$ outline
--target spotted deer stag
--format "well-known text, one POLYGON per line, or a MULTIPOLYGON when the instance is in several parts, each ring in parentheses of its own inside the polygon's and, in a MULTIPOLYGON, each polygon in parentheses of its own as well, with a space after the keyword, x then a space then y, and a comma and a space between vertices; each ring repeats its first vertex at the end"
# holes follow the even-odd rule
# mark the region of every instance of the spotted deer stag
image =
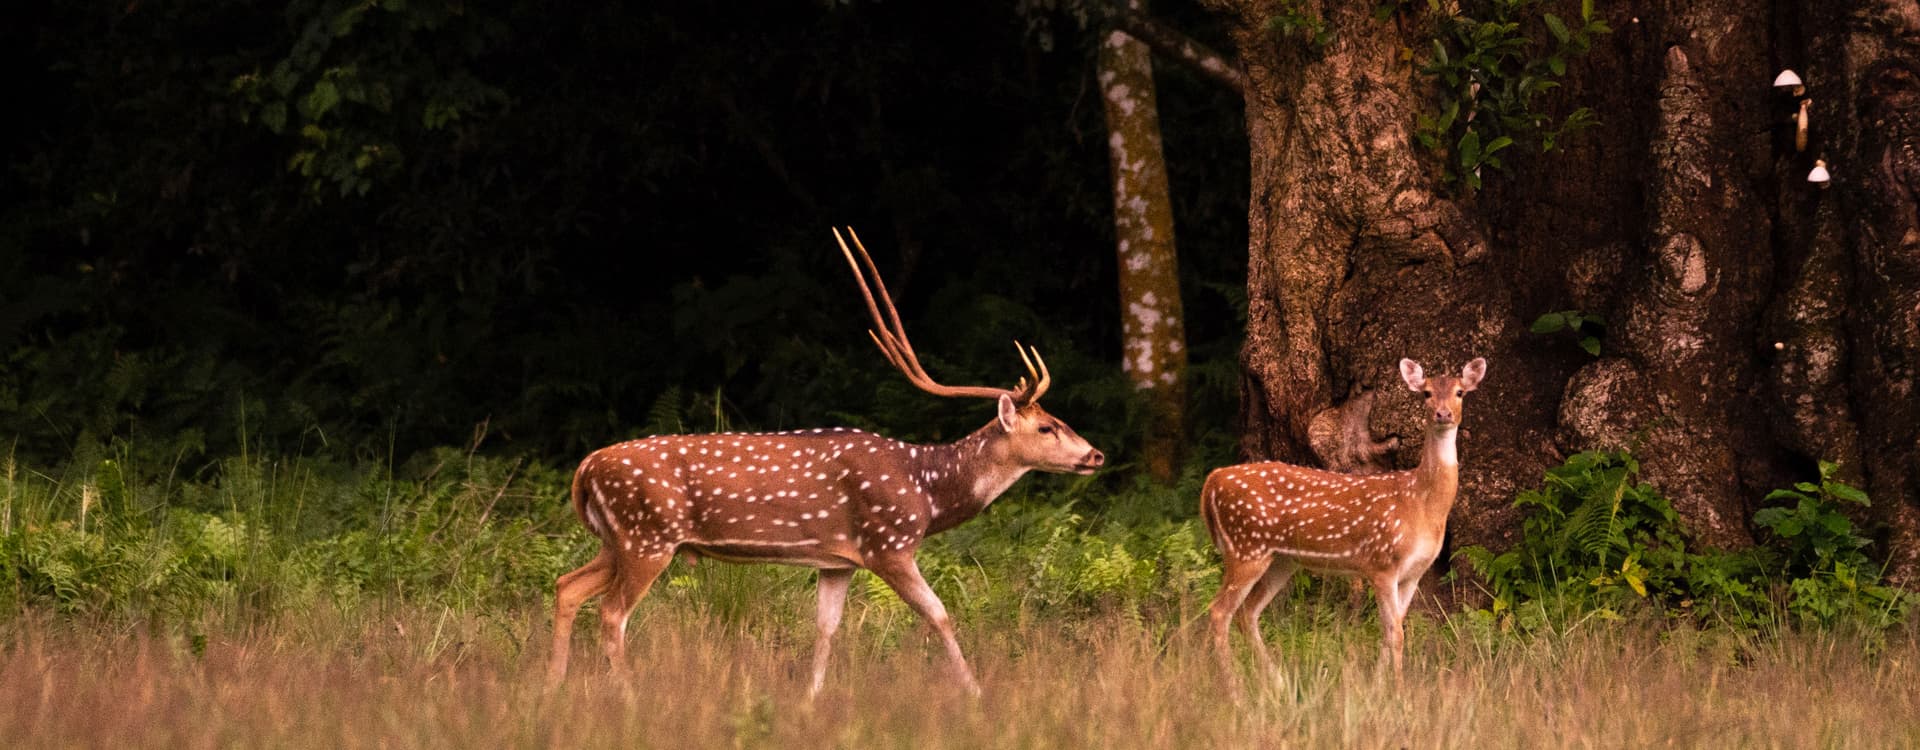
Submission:
POLYGON ((1408 388, 1423 395, 1427 422, 1420 464, 1412 470, 1356 476, 1273 462, 1226 466, 1211 473, 1203 485, 1199 511, 1224 560, 1222 585, 1210 608, 1211 635, 1220 665, 1235 685, 1229 628, 1236 623, 1251 642, 1263 673, 1273 674, 1273 666, 1258 630, 1258 618, 1271 601, 1286 589, 1297 569, 1364 578, 1373 585, 1383 627, 1382 661, 1390 659, 1396 679, 1401 675, 1404 618, 1421 577, 1438 554, 1458 485, 1457 433, 1465 394, 1475 390, 1485 374, 1486 360, 1477 358, 1465 365, 1458 377, 1425 377, 1420 364, 1402 358, 1399 371, 1408 388))
POLYGON ((584 458, 575 474, 570 498, 578 516, 602 541, 596 558, 558 579, 549 683, 561 681, 567 669, 573 620, 583 602, 600 595, 601 644, 616 668, 625 665, 625 626, 633 609, 677 552, 690 564, 702 556, 727 562, 799 565, 818 569, 817 633, 808 698, 821 690, 834 634, 855 569, 868 568, 935 629, 964 688, 977 694, 978 687, 957 642, 949 615, 918 569, 914 556, 926 537, 973 518, 1029 470, 1090 475, 1105 462, 1103 454, 1038 405, 1051 380, 1037 349, 1020 348, 1029 375, 1014 389, 939 385, 921 367, 873 260, 849 228, 860 261, 835 229, 835 236, 852 269, 875 325, 870 334, 890 363, 920 389, 936 396, 986 398, 997 402, 997 418, 955 444, 913 445, 854 429, 836 428, 777 433, 658 436, 605 447, 584 458))

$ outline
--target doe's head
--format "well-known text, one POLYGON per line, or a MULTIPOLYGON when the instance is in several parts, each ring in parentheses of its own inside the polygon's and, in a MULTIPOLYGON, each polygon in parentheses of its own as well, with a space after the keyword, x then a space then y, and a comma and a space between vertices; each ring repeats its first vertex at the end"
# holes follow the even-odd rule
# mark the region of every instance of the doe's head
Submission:
POLYGON ((1425 407, 1434 427, 1443 429, 1457 426, 1462 420, 1463 395, 1476 389, 1485 374, 1487 364, 1485 358, 1475 358, 1463 367, 1459 376, 1438 375, 1428 379, 1419 364, 1410 359, 1402 359, 1399 364, 1401 376, 1410 390, 1421 393, 1425 400, 1425 407))
POLYGON ((1040 407, 1035 399, 1018 405, 1010 395, 1001 395, 998 400, 997 427, 1003 431, 1010 455, 1022 465, 1047 472, 1091 474, 1104 464, 1104 454, 1093 447, 1069 426, 1040 407))

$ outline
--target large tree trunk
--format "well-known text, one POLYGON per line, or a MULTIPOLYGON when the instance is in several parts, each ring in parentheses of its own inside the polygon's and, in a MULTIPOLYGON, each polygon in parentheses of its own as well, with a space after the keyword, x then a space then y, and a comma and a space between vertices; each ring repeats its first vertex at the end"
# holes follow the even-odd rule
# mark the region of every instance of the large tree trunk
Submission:
POLYGON ((1839 460, 1849 477, 1863 482, 1875 504, 1866 515, 1878 523, 1891 578, 1910 587, 1920 582, 1920 358, 1920 7, 1909 1, 1879 0, 1833 3, 1806 1, 1787 4, 1777 13, 1781 64, 1794 64, 1806 80, 1813 103, 1809 154, 1782 161, 1780 180, 1788 190, 1780 202, 1783 269, 1791 281, 1772 304, 1770 333, 1782 346, 1765 373, 1772 387, 1780 442, 1802 457, 1839 460), (1829 161, 1834 177, 1832 189, 1816 192, 1804 182, 1812 158, 1829 161))
MULTIPOLYGON (((1338 398, 1392 385, 1395 359, 1411 356, 1437 371, 1482 354, 1492 363, 1485 387, 1468 402, 1460 502, 1451 521, 1452 543, 1504 547, 1518 529, 1509 502, 1570 451, 1632 447, 1648 479, 1672 498, 1699 542, 1724 548, 1753 543, 1752 517, 1767 489, 1810 476, 1818 459, 1838 460, 1876 499, 1865 519, 1879 523, 1896 580, 1913 581, 1920 546, 1920 253, 1920 9, 1890 0, 1844 3, 1645 0, 1604 6, 1615 34, 1600 39, 1548 106, 1591 105, 1604 123, 1551 154, 1510 154, 1511 172, 1486 175, 1488 188, 1473 198, 1442 184, 1437 161, 1409 137, 1432 89, 1403 52, 1432 49, 1433 26, 1404 12, 1376 21, 1371 3, 1218 0, 1233 19, 1245 71, 1252 170, 1243 450, 1248 458, 1338 464, 1313 425, 1365 410, 1336 409, 1338 398), (1562 339, 1528 334, 1525 324, 1542 313, 1566 308, 1600 314, 1611 324, 1597 359, 1562 339), (1794 152, 1781 97, 1768 86, 1778 66, 1799 62, 1814 101, 1811 152, 1794 152), (1302 13, 1323 19, 1332 41, 1322 49, 1268 30, 1269 18, 1302 13), (1804 180, 1816 154, 1831 162, 1835 187, 1822 192, 1804 180)), ((1410 397, 1383 392, 1374 400, 1373 431, 1402 439, 1388 463, 1410 466, 1418 433, 1410 397)), ((1365 430, 1344 430, 1345 455, 1364 456, 1374 445, 1365 430)))
MULTIPOLYGON (((1560 385, 1519 364, 1515 351, 1525 330, 1513 305, 1510 275, 1491 256, 1484 223, 1445 189, 1430 157, 1416 150, 1412 129, 1426 89, 1400 50, 1420 43, 1393 23, 1375 21, 1371 4, 1258 2, 1232 6, 1241 24, 1236 36, 1248 75, 1247 112, 1252 168, 1247 342, 1242 356, 1245 370, 1243 451, 1248 458, 1336 464, 1338 455, 1362 456, 1373 446, 1354 444, 1337 451, 1315 443, 1314 421, 1336 407, 1335 396, 1390 388, 1376 398, 1372 425, 1401 439, 1391 464, 1415 464, 1421 436, 1415 400, 1398 383, 1396 360, 1413 357, 1435 372, 1453 371, 1477 355, 1493 362, 1486 383, 1468 406, 1460 504, 1451 529, 1456 542, 1505 546, 1514 525, 1507 508, 1514 491, 1537 479, 1553 418, 1532 394, 1558 391, 1560 385), (1302 5, 1325 20, 1332 40, 1323 50, 1266 31, 1266 19, 1302 5)), ((1354 443, 1369 440, 1364 431, 1346 431, 1354 443)))
POLYGON ((1175 479, 1186 438, 1185 412, 1187 355, 1172 212, 1150 53, 1146 45, 1115 29, 1101 43, 1098 75, 1105 107, 1113 188, 1119 288, 1123 326, 1123 370, 1144 399, 1147 411, 1142 438, 1142 459, 1148 474, 1164 484, 1175 479))

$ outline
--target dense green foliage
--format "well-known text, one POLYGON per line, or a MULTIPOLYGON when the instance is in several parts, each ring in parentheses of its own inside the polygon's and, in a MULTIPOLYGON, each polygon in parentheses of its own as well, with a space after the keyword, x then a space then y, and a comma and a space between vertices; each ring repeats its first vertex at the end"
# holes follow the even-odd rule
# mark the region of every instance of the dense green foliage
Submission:
POLYGON ((1771 507, 1756 513, 1755 524, 1773 530, 1780 544, 1733 552, 1688 550, 1688 534, 1668 499, 1652 486, 1638 480, 1639 463, 1627 452, 1582 452, 1546 472, 1542 488, 1521 492, 1514 504, 1527 512, 1520 544, 1499 554, 1480 547, 1463 548, 1458 555, 1491 586, 1493 613, 1533 627, 1564 611, 1594 611, 1611 616, 1639 611, 1752 628, 1781 621, 1783 612, 1800 624, 1830 626, 1843 623, 1880 629, 1902 619, 1913 597, 1879 583, 1878 571, 1864 555, 1868 540, 1857 535, 1835 501, 1866 503, 1865 494, 1834 479, 1835 466, 1823 462, 1820 481, 1770 493, 1767 501, 1797 500, 1793 508, 1771 507))
MULTIPOLYGON (((1429 0, 1427 11, 1436 17, 1437 28, 1429 56, 1419 69, 1439 86, 1435 113, 1420 117, 1416 135, 1422 145, 1441 156, 1445 176, 1472 191, 1481 187, 1483 169, 1504 169, 1502 150, 1519 144, 1543 154, 1554 150, 1562 138, 1597 123, 1596 115, 1589 107, 1575 107, 1563 117, 1554 117, 1539 97, 1560 86, 1570 60, 1586 55, 1597 36, 1612 33, 1608 24, 1595 14, 1593 0, 1581 0, 1576 18, 1570 23, 1551 11, 1546 0, 1488 0, 1447 5, 1429 0)), ((1381 9, 1390 12, 1398 6, 1384 5, 1381 9)))
MULTIPOLYGON (((192 628, 199 623, 244 621, 319 607, 348 611, 389 601, 464 611, 505 610, 549 597, 554 578, 589 559, 597 544, 565 503, 569 474, 542 464, 441 448, 390 468, 378 463, 349 466, 317 459, 232 458, 197 480, 157 476, 115 458, 83 458, 50 475, 8 463, 0 481, 0 618, 37 610, 192 628)), ((1044 611, 1051 616, 1122 611, 1140 619, 1178 620, 1181 608, 1203 600, 1216 578, 1211 551, 1189 508, 1200 478, 1192 472, 1171 489, 1143 480, 1110 497, 1093 478, 1047 478, 1024 481, 983 517, 930 540, 920 559, 926 576, 961 617, 977 622, 1017 623, 1044 611)), ((661 590, 722 612, 739 610, 739 602, 771 595, 805 597, 807 571, 791 568, 675 563, 661 590)), ((907 610, 875 579, 862 575, 860 587, 882 606, 907 610)))
MULTIPOLYGON (((394 604, 462 612, 501 612, 541 606, 556 576, 588 560, 597 544, 565 503, 568 472, 539 462, 488 457, 472 450, 437 449, 396 464, 238 456, 194 477, 171 476, 164 467, 138 464, 133 451, 77 457, 54 472, 37 471, 10 461, 0 470, 0 619, 36 612, 122 621, 189 633, 319 608, 345 613, 394 604)), ((1522 493, 1515 503, 1528 512, 1523 540, 1509 552, 1464 549, 1459 557, 1490 586, 1490 621, 1529 630, 1588 614, 1767 630, 1793 626, 1883 628, 1903 619, 1912 599, 1879 583, 1861 539, 1836 504, 1865 499, 1831 474, 1772 496, 1798 504, 1764 510, 1755 521, 1777 534, 1777 544, 1738 553, 1693 550, 1667 499, 1637 478, 1638 464, 1625 453, 1582 453, 1547 473, 1542 487, 1522 493)), ((1217 558, 1193 514, 1202 473, 1196 464, 1171 488, 1139 479, 1043 476, 1023 480, 983 516, 928 540, 919 558, 925 575, 959 618, 977 628, 1013 627, 1039 618, 1123 617, 1157 631, 1183 628, 1202 613, 1218 582, 1217 558)), ((802 569, 706 563, 691 567, 676 562, 655 594, 733 621, 768 597, 791 601, 794 613, 807 609, 809 572, 802 569)), ((910 623, 913 615, 875 578, 862 574, 856 586, 868 608, 910 623)), ((1325 588, 1299 586, 1294 597, 1324 596, 1325 588)))

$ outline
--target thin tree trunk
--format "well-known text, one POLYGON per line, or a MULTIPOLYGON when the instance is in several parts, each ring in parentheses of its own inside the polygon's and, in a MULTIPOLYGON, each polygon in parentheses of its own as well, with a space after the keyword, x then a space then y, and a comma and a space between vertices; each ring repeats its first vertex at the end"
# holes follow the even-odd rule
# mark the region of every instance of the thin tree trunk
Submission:
POLYGON ((1098 75, 1105 107, 1113 185, 1115 226, 1119 264, 1118 280, 1123 320, 1123 370, 1144 398, 1148 409, 1141 456, 1149 475, 1166 484, 1175 478, 1185 440, 1186 365, 1185 336, 1171 206, 1149 50, 1146 45, 1117 30, 1109 32, 1101 44, 1098 75))

